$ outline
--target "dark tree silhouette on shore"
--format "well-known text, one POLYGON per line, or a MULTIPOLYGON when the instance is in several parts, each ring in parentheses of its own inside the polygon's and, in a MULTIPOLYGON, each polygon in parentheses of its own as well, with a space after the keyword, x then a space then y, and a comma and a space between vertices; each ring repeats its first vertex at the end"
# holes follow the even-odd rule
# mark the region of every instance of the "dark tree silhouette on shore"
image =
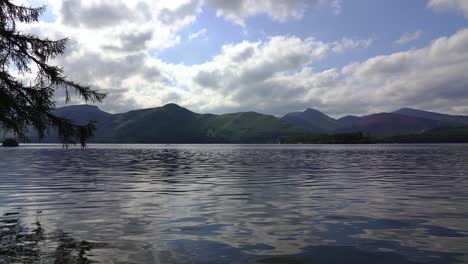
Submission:
POLYGON ((93 122, 83 125, 73 124, 70 120, 53 115, 55 104, 53 97, 57 89, 64 89, 66 96, 66 103, 70 102, 72 93, 87 102, 101 102, 106 95, 90 88, 68 80, 60 66, 52 65, 48 62, 65 51, 67 39, 53 40, 22 33, 16 26, 20 23, 36 23, 45 10, 45 6, 36 8, 15 5, 9 0, 0 0, 0 127, 13 133, 20 138, 25 138, 29 128, 34 128, 38 133, 39 137, 43 138, 46 130, 50 127, 56 127, 60 140, 64 145, 80 143, 84 147, 87 139, 92 136, 95 128, 93 122), (34 75, 33 80, 24 81, 26 74, 34 75))

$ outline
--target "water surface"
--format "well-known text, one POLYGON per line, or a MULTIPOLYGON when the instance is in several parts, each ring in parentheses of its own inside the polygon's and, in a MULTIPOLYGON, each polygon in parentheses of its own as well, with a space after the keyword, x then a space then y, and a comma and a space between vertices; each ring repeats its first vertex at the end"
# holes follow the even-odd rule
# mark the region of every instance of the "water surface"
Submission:
POLYGON ((86 151, 76 148, 63 150, 59 145, 27 145, 16 149, 0 148, 0 263, 109 263, 372 263, 468 263, 468 145, 376 145, 354 146, 210 145, 90 145, 86 151))

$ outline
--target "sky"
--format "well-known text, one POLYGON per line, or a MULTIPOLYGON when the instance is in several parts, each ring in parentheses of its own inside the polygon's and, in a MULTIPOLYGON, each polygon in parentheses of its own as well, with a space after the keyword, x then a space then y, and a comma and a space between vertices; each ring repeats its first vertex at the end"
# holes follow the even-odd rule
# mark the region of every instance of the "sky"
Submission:
MULTIPOLYGON (((16 0, 15 3, 36 6, 47 5, 47 11, 38 23, 22 25, 22 31, 53 39, 69 38, 66 52, 52 63, 62 65, 69 79, 108 93, 108 98, 98 106, 105 111, 118 113, 136 109, 156 107, 169 103, 175 103, 196 112, 217 114, 244 111, 253 111, 280 116, 290 112, 313 108, 335 117, 393 111, 405 107, 455 114, 468 114, 468 0, 207 0, 16 0)), ((64 105, 63 91, 56 94, 57 105, 64 105)))

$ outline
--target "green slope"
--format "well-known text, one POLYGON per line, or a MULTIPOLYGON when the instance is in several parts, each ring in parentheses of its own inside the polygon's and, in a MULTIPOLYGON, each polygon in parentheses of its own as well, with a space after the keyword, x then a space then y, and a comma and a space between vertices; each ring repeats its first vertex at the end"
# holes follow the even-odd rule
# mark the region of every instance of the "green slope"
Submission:
POLYGON ((194 113, 175 105, 168 105, 166 106, 157 108, 132 111, 127 113, 114 115, 111 121, 104 124, 97 130, 95 138, 96 142, 127 143, 185 143, 197 141, 203 139, 203 130, 199 125, 199 116, 194 113))
POLYGON ((280 136, 295 135, 305 132, 301 129, 293 126, 288 123, 273 116, 260 114, 253 112, 246 112, 244 113, 238 113, 207 117, 205 124, 210 135, 222 141, 237 143, 238 142, 252 143, 265 142, 276 142, 280 136))
POLYGON ((275 117, 251 112, 222 115, 200 114, 194 113, 173 103, 162 107, 133 111, 127 113, 115 115, 111 120, 100 126, 99 125, 94 142, 117 143, 275 143, 280 136, 296 135, 304 132, 303 130, 295 127, 275 117))

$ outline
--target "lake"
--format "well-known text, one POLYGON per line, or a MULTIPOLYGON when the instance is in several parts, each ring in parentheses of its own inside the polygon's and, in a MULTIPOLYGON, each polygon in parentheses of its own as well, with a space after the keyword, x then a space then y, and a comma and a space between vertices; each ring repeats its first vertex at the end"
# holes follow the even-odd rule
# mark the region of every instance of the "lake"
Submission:
POLYGON ((60 145, 25 145, 19 148, 0 148, 0 263, 110 263, 361 263, 468 263, 468 145, 313 145, 91 145, 85 151, 78 148, 62 149, 60 145))

